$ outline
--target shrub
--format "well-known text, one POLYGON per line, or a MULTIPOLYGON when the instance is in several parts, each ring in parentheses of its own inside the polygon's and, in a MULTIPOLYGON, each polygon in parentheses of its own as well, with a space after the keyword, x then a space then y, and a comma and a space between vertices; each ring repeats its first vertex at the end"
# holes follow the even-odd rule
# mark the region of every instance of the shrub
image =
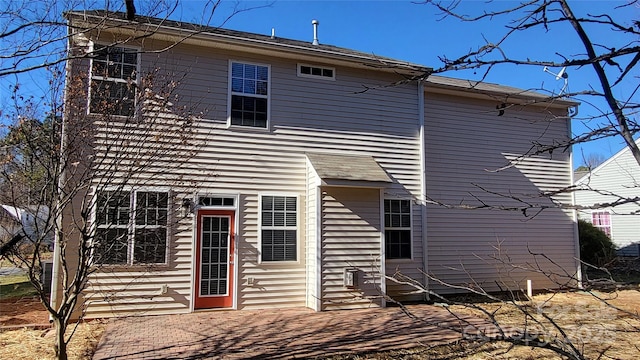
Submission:
POLYGON ((582 261, 597 266, 602 266, 608 263, 614 259, 616 255, 616 247, 608 236, 602 231, 591 224, 590 222, 582 220, 578 220, 578 224, 580 247, 580 256, 582 261))

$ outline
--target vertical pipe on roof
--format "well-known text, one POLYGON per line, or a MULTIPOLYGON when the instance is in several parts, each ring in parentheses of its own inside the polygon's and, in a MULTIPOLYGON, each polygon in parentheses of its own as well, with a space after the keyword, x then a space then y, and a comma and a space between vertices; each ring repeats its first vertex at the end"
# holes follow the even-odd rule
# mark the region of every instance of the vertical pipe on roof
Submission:
POLYGON ((318 34, 318 29, 319 21, 314 19, 315 20, 312 20, 313 29, 314 33, 313 38, 313 45, 319 45, 318 34))

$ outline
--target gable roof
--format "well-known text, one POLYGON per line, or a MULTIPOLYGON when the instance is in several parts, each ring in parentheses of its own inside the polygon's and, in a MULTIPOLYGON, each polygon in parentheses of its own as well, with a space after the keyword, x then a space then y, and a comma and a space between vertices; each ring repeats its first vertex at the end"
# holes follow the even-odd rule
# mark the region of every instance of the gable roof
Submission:
MULTIPOLYGON (((289 56, 298 59, 316 62, 324 59, 344 65, 397 73, 410 76, 416 76, 416 80, 433 71, 430 67, 346 48, 323 44, 315 45, 311 42, 284 38, 191 23, 136 15, 134 21, 126 20, 126 13, 101 10, 72 10, 63 14, 74 28, 83 29, 99 28, 101 31, 110 30, 115 33, 123 33, 135 34, 141 38, 150 37, 158 37, 165 40, 176 40, 187 43, 193 43, 205 46, 213 46, 249 52, 254 52, 283 57, 289 56)), ((491 97, 498 97, 500 101, 508 101, 514 103, 542 104, 565 108, 579 105, 579 103, 571 100, 554 98, 538 92, 485 82, 430 75, 425 81, 425 90, 484 98, 491 97)))
MULTIPOLYGON (((624 148, 607 160, 592 170, 588 172, 574 182, 577 184, 581 183, 589 179, 590 176, 600 171, 609 164, 615 161, 626 153, 631 151, 629 147, 625 146, 624 148)), ((634 141, 640 147, 640 137, 634 141)))
POLYGON ((276 49, 280 52, 305 53, 328 58, 340 59, 348 62, 364 64, 382 70, 392 70, 403 73, 418 74, 429 72, 431 68, 416 64, 391 58, 335 46, 323 44, 314 45, 310 42, 227 29, 165 19, 142 16, 136 16, 135 21, 126 20, 126 14, 122 12, 110 12, 103 10, 75 10, 64 13, 65 17, 76 27, 89 29, 98 26, 102 29, 114 29, 114 31, 131 30, 145 33, 149 35, 164 34, 171 34, 179 37, 185 42, 194 41, 201 37, 221 43, 226 43, 230 45, 241 45, 245 46, 244 50, 251 50, 245 47, 276 49))
POLYGON ((13 206, 1 204, 0 207, 14 220, 18 222, 20 222, 22 218, 22 214, 24 213, 24 210, 13 206))

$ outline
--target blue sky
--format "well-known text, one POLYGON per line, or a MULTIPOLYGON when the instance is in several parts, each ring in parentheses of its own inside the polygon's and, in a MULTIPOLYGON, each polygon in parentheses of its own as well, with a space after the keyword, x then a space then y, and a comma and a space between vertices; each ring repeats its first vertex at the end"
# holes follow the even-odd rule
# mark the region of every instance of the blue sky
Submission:
MULTIPOLYGON (((319 19, 319 39, 321 43, 349 48, 408 61, 436 68, 442 65, 438 56, 457 57, 488 42, 495 42, 505 35, 507 18, 481 22, 465 23, 452 18, 442 20, 436 9, 425 5, 407 1, 327 1, 277 0, 273 2, 261 1, 243 1, 238 4, 240 8, 266 6, 238 14, 225 23, 223 27, 269 35, 274 27, 276 36, 311 41, 313 36, 311 19, 319 19)), ((535 31, 518 34, 504 48, 509 56, 522 59, 562 61, 558 53, 570 58, 585 52, 572 29, 553 25, 549 32, 535 31)), ((487 81, 528 89, 542 89, 557 93, 565 83, 544 72, 542 67, 502 66, 490 71, 487 81)), ((631 24, 631 20, 640 18, 640 7, 615 8, 623 1, 583 1, 570 2, 577 14, 610 14, 624 23, 631 24)), ((583 154, 597 153, 609 157, 624 147, 621 138, 587 144, 575 148, 575 167, 581 164, 583 154)), ((579 91, 597 85, 591 67, 569 70, 569 91, 579 91)), ((461 1, 459 9, 466 14, 476 14, 480 12, 517 4, 513 1, 500 0, 491 2, 470 0, 461 1)), ((202 1, 182 1, 175 15, 183 20, 200 22, 202 1)), ((605 103, 589 100, 581 105, 578 118, 583 119, 597 115, 605 103)), ((587 27, 589 34, 598 42, 610 44, 628 39, 613 37, 608 31, 587 27)), ((578 119, 573 121, 573 132, 578 133, 586 131, 585 125, 594 127, 594 120, 586 122, 578 119)), ((444 75, 455 77, 479 79, 481 72, 450 72, 444 75)), ((228 3, 213 20, 212 25, 218 25, 229 12, 233 3, 228 3)), ((631 93, 630 84, 615 90, 617 94, 631 93)), ((556 73, 561 69, 550 69, 556 73)))

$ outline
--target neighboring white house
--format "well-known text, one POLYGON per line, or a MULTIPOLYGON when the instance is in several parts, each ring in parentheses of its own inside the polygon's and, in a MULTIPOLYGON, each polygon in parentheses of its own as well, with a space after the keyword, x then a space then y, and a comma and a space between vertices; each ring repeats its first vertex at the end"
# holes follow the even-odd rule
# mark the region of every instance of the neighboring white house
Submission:
POLYGON ((8 205, 0 205, 0 237, 2 244, 9 240, 14 236, 20 234, 26 237, 25 241, 29 240, 39 242, 46 246, 50 246, 53 241, 53 235, 50 231, 49 234, 45 234, 45 228, 46 220, 49 215, 48 207, 42 206, 33 206, 26 209, 8 205))
POLYGON ((19 210, 13 207, 6 205, 0 205, 0 243, 4 244, 17 234, 18 234, 22 226, 19 210))
MULTIPOLYGON (((576 181, 576 185, 580 190, 575 192, 575 199, 576 205, 590 208, 578 211, 580 218, 590 222, 609 235, 617 247, 619 255, 632 256, 640 256, 640 166, 633 157, 629 148, 625 148, 597 167, 576 181), (615 206, 606 206, 598 207, 598 204, 612 204, 622 199, 637 199, 637 201, 615 206)), ((640 138, 635 142, 640 145, 640 138)))
MULTIPOLYGON (((103 317, 141 313, 150 314, 184 313, 209 308, 251 309, 304 306, 318 311, 386 305, 383 294, 399 300, 424 298, 406 283, 412 281, 439 292, 457 291, 429 280, 430 275, 460 287, 475 284, 489 290, 522 289, 530 278, 535 288, 558 287, 559 277, 549 278, 533 267, 532 253, 544 253, 555 264, 538 259, 547 273, 575 275, 579 268, 575 213, 552 208, 536 214, 536 207, 548 206, 549 200, 537 198, 538 193, 571 186, 571 153, 559 152, 522 158, 535 143, 555 143, 571 136, 568 109, 576 103, 557 100, 548 103, 543 95, 509 87, 434 76, 409 82, 405 79, 427 72, 427 67, 333 46, 148 18, 126 21, 122 15, 96 11, 67 12, 71 30, 88 29, 72 37, 74 52, 96 50, 94 57, 69 62, 69 79, 78 74, 86 84, 117 89, 160 67, 156 72, 180 77, 180 94, 173 106, 193 106, 201 148, 178 169, 166 158, 167 169, 137 176, 145 182, 126 184, 117 190, 99 189, 86 195, 96 199, 95 226, 104 233, 94 255, 109 264, 93 276, 85 293, 87 317, 103 317), (501 211, 491 208, 469 211, 456 206, 521 205, 515 198, 527 199, 533 208, 526 211, 501 211), (153 231, 153 242, 135 229, 141 228, 153 231)), ((122 117, 151 115, 115 91, 108 100, 92 93, 84 116, 103 120, 93 101, 118 102, 122 117)), ((95 146, 99 156, 103 145, 118 126, 104 126, 95 146)), ((571 203, 571 196, 564 194, 555 199, 571 203)), ((178 115, 159 109, 168 120, 178 115)), ((65 123, 75 121, 71 113, 65 123)))

